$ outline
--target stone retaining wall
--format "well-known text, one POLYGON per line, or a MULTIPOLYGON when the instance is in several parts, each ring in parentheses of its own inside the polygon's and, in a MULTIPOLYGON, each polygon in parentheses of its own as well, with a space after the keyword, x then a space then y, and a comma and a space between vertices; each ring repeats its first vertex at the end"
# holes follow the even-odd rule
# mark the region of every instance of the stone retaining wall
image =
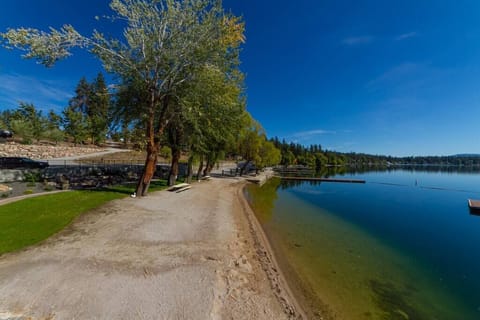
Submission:
POLYGON ((88 154, 105 151, 103 148, 89 147, 74 147, 64 146, 42 145, 25 145, 12 142, 8 142, 6 143, 0 143, 0 157, 25 157, 35 159, 41 159, 46 160, 56 158, 60 158, 76 156, 88 154))

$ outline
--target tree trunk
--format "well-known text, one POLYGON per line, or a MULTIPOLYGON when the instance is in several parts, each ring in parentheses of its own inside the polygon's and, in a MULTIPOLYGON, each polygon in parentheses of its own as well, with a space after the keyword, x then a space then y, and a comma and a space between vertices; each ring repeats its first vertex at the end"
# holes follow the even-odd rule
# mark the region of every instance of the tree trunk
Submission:
POLYGON ((202 171, 203 170, 204 162, 203 154, 200 159, 200 162, 199 167, 197 173, 197 180, 200 180, 202 171))
POLYGON ((137 185, 135 196, 145 196, 147 195, 151 180, 155 172, 158 159, 158 155, 160 147, 160 142, 158 138, 163 132, 165 128, 164 119, 168 104, 168 97, 165 97, 162 103, 162 112, 158 119, 158 129, 155 131, 155 113, 156 101, 154 91, 152 90, 151 100, 146 128, 147 148, 147 155, 143 173, 137 185))
POLYGON ((208 174, 208 169, 210 165, 211 161, 208 156, 207 158, 207 162, 203 171, 203 177, 207 176, 208 174))
POLYGON ((187 181, 185 182, 190 183, 192 182, 193 172, 193 155, 191 155, 188 160, 187 177, 187 181))
POLYGON ((180 149, 176 147, 172 148, 172 159, 171 166, 168 183, 169 186, 173 186, 175 183, 177 179, 179 170, 179 162, 181 154, 180 149))
POLYGON ((203 176, 205 176, 209 175, 213 168, 215 163, 210 160, 212 159, 208 159, 206 166, 203 173, 203 176))
POLYGON ((148 192, 148 189, 150 185, 150 182, 156 170, 156 166, 158 158, 159 145, 155 143, 151 144, 149 143, 147 146, 147 156, 145 164, 143 173, 138 183, 136 191, 136 196, 146 196, 148 192))

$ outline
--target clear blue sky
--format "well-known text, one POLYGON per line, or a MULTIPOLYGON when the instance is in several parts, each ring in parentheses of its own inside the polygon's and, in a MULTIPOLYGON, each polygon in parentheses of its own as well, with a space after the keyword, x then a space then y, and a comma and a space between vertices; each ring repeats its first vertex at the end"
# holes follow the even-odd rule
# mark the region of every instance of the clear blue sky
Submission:
MULTIPOLYGON (((374 0, 225 0, 224 5, 245 18, 247 40, 242 52, 242 69, 247 75, 248 110, 261 122, 269 135, 304 144, 317 143, 328 149, 400 156, 413 155, 445 155, 459 153, 480 153, 480 15, 480 0, 408 0, 396 1, 374 0)), ((49 69, 18 57, 20 53, 0 50, 0 108, 15 108, 19 101, 32 102, 39 108, 61 110, 68 102, 79 79, 84 75, 90 80, 101 70, 101 65, 89 55, 81 52, 49 69)), ((65 1, 61 0, 2 0, 0 4, 0 30, 4 31, 7 27, 30 26, 38 28, 57 27, 69 22, 83 33, 89 34, 93 28, 104 28, 93 17, 108 12, 108 0, 65 1)))

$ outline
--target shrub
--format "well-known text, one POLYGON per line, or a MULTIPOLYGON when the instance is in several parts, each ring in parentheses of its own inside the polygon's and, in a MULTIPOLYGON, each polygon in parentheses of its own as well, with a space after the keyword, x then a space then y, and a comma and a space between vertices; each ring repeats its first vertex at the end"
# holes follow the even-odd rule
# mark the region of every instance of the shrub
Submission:
POLYGON ((35 183, 41 181, 41 172, 37 171, 32 171, 34 172, 25 172, 24 175, 25 181, 26 181, 30 184, 34 184, 32 185, 27 185, 31 187, 35 186, 35 183))

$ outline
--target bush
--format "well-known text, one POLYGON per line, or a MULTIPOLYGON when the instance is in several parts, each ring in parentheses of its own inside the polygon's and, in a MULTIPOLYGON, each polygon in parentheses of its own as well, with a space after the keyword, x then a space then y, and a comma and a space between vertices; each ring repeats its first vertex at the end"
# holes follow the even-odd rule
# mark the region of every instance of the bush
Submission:
POLYGON ((55 128, 47 131, 46 130, 45 137, 48 139, 54 142, 56 143, 54 144, 58 144, 58 142, 63 141, 65 138, 64 132, 58 129, 55 128))
POLYGON ((34 137, 33 130, 31 124, 23 120, 14 120, 12 121, 11 122, 11 127, 14 133, 18 136, 22 138, 22 143, 27 144, 31 144, 33 141, 33 135, 34 137))
POLYGON ((24 175, 25 181, 29 182, 29 184, 34 184, 28 186, 35 186, 35 183, 41 181, 41 173, 38 171, 34 171, 32 172, 25 172, 24 175))
POLYGON ((169 160, 171 159, 172 153, 171 148, 167 146, 163 146, 160 150, 159 155, 163 158, 169 160))

